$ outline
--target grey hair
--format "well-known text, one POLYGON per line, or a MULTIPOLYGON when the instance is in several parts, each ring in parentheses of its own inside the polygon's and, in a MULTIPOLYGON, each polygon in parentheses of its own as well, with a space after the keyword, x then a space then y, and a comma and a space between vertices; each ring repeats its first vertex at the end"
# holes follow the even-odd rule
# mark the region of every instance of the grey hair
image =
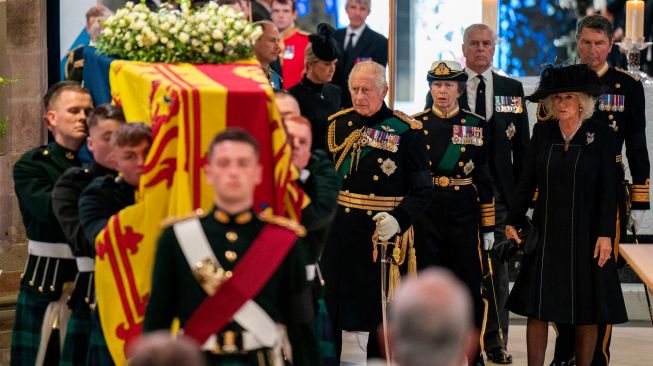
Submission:
POLYGON ((346 6, 353 2, 357 3, 360 5, 367 6, 369 10, 370 8, 371 10, 371 0, 347 0, 346 2, 346 6))
POLYGON ((476 30, 480 30, 485 31, 490 33, 492 39, 496 44, 496 35, 495 30, 485 24, 479 23, 475 24, 473 24, 465 28, 463 36, 463 44, 467 44, 471 32, 476 30))
MULTIPOLYGON (((591 96, 587 94, 578 92, 571 92, 579 97, 579 104, 582 109, 580 112, 581 121, 584 121, 590 118, 593 114, 595 110, 595 105, 597 98, 591 96)), ((542 100, 541 102, 554 119, 558 119, 558 115, 557 111, 553 107, 553 96, 556 94, 551 94, 542 100)))
POLYGON ((606 35, 611 42, 613 38, 613 30, 612 26, 610 22, 607 18, 603 16, 598 14, 590 15, 584 17, 577 22, 577 31, 576 38, 578 39, 581 33, 584 28, 588 28, 598 30, 606 34, 606 35))
POLYGON ((385 67, 373 61, 366 61, 355 64, 350 73, 348 81, 348 86, 351 90, 351 80, 353 75, 359 72, 365 72, 373 75, 377 88, 382 92, 388 85, 386 78, 386 71, 385 67))
POLYGON ((473 328, 472 319, 472 300, 469 292, 461 282, 448 270, 431 268, 423 271, 416 277, 410 279, 403 284, 390 309, 390 324, 393 337, 396 341, 394 349, 396 358, 402 366, 437 366, 448 365, 463 357, 468 337, 473 328))

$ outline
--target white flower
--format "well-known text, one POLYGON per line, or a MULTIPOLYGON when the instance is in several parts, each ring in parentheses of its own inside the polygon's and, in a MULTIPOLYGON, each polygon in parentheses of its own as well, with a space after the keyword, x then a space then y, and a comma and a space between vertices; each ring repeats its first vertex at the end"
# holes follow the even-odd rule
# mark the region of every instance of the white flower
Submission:
POLYGON ((131 42, 127 42, 125 45, 125 50, 130 51, 132 50, 132 44, 131 42))
POLYGON ((211 35, 213 39, 217 40, 218 39, 222 39, 224 36, 222 32, 218 29, 214 29, 216 30, 213 30, 212 35, 211 35))
POLYGON ((170 33, 173 34, 173 35, 178 33, 179 31, 179 29, 175 27, 174 27, 170 29, 170 33))
POLYGON ((167 48, 169 49, 173 49, 175 47, 175 43, 172 41, 168 41, 166 45, 167 48))
POLYGON ((165 44, 168 43, 169 39, 168 38, 164 36, 165 37, 163 37, 160 39, 161 43, 165 44))
POLYGON ((217 52, 222 52, 224 48, 223 44, 220 42, 216 42, 215 44, 214 42, 213 49, 217 52))
POLYGON ((169 30, 171 25, 170 24, 169 22, 162 22, 164 23, 160 24, 159 28, 164 31, 168 31, 169 30))
POLYGON ((191 44, 194 47, 198 47, 200 45, 200 41, 196 39, 192 39, 191 44))
POLYGON ((183 32, 181 33, 180 33, 178 37, 179 41, 183 43, 187 43, 189 41, 190 37, 187 33, 183 32))
POLYGON ((209 46, 205 45, 202 47, 202 51, 204 54, 208 54, 210 50, 209 46))

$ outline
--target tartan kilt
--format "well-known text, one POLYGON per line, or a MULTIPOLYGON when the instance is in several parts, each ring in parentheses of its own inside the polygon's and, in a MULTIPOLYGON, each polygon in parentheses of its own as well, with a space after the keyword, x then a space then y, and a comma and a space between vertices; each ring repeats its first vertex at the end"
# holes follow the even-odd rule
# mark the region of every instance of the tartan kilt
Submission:
POLYGON ((12 332, 12 339, 10 361, 10 366, 33 366, 36 362, 41 336, 41 330, 44 316, 47 308, 52 299, 46 296, 38 296, 27 290, 23 287, 20 291, 17 300, 15 316, 12 332))
POLYGON ((98 366, 113 366, 115 364, 110 353, 105 339, 102 330, 98 312, 96 311, 91 311, 90 315, 91 327, 88 348, 87 365, 98 366))
POLYGON ((85 365, 88 351, 90 332, 91 334, 91 325, 90 312, 87 310, 79 309, 78 311, 74 311, 69 319, 65 337, 63 349, 59 366, 70 366, 85 365))
POLYGON ((333 331, 331 327, 331 321, 326 308, 326 304, 324 298, 319 298, 317 302, 317 313, 314 322, 315 331, 318 337, 320 354, 321 358, 322 366, 333 366, 338 365, 335 348, 333 331))

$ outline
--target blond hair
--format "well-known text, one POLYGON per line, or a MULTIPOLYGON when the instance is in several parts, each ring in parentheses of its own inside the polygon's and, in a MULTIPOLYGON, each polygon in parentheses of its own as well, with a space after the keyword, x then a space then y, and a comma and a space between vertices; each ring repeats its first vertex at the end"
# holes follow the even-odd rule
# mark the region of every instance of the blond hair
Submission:
MULTIPOLYGON (((579 98, 580 116, 582 122, 588 119, 594 114, 595 108, 596 98, 584 93, 578 92, 569 92, 575 95, 579 98)), ((541 102, 549 113, 550 113, 553 119, 558 119, 558 112, 554 109, 553 104, 553 96, 556 94, 551 94, 542 100, 541 102)))

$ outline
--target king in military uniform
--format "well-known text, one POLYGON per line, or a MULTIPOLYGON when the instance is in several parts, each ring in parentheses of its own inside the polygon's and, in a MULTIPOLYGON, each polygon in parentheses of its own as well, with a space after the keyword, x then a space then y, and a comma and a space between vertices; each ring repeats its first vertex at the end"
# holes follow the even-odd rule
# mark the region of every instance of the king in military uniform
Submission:
MULTIPOLYGON (((485 307, 481 297, 482 262, 480 257, 481 235, 486 247, 491 247, 494 241, 495 213, 493 187, 487 159, 486 145, 488 129, 483 118, 459 107, 458 98, 466 86, 467 75, 458 62, 452 61, 435 61, 427 74, 433 100, 433 106, 413 117, 424 124, 423 132, 429 157, 429 162, 433 185, 431 205, 416 224, 416 249, 420 255, 419 268, 435 265, 447 267, 466 284, 474 301, 476 327, 480 330, 484 321, 485 307)), ((475 360, 470 360, 470 364, 483 365, 483 359, 479 349, 475 360)))
POLYGON ((365 61, 354 66, 349 78, 349 86, 353 107, 331 116, 328 131, 328 148, 336 168, 344 183, 338 197, 338 208, 325 248, 322 260, 326 285, 327 308, 333 319, 336 340, 341 337, 341 342, 336 342, 341 364, 365 364, 367 357, 380 355, 375 331, 381 322, 386 300, 380 298, 382 290, 391 290, 399 275, 397 267, 407 259, 408 265, 415 264, 415 254, 412 245, 412 225, 429 203, 431 186, 427 156, 421 133, 421 123, 400 112, 390 110, 383 101, 388 89, 384 67, 372 61, 365 61), (391 277, 381 269, 390 266, 391 277), (387 279, 390 285, 384 286, 387 279))
POLYGON ((60 225, 53 212, 51 194, 56 181, 66 169, 79 165, 76 152, 86 137, 86 118, 92 107, 91 95, 76 82, 66 81, 53 85, 44 96, 45 115, 44 119, 55 140, 51 143, 28 151, 18 160, 13 169, 14 185, 28 240, 29 257, 22 278, 12 335, 11 365, 34 365, 38 363, 58 364, 59 351, 51 353, 46 352, 52 334, 52 343, 59 347, 55 330, 64 329, 69 312, 66 304, 77 270, 74 256, 60 225))
POLYGON ((195 339, 205 352, 210 365, 283 365, 283 359, 291 360, 293 365, 311 365, 301 357, 307 348, 316 349, 315 339, 300 336, 300 329, 310 325, 312 320, 310 294, 301 247, 294 245, 298 236, 304 235, 305 229, 297 223, 288 219, 269 215, 257 216, 252 210, 255 187, 261 182, 262 174, 257 143, 252 136, 239 129, 229 129, 215 137, 209 148, 205 173, 208 183, 214 187, 215 208, 207 215, 198 215, 170 222, 159 240, 154 266, 152 287, 144 322, 144 332, 169 328, 173 319, 178 318, 185 335, 195 339))
POLYGON ((121 108, 108 104, 103 104, 94 109, 88 118, 88 125, 89 134, 87 141, 89 150, 93 153, 94 161, 86 167, 71 167, 59 178, 52 192, 52 205, 54 213, 66 237, 76 261, 78 273, 75 279, 75 286, 69 304, 73 312, 68 323, 60 365, 85 365, 88 351, 89 337, 91 333, 91 312, 94 306, 94 242, 88 242, 84 235, 79 218, 79 199, 82 192, 91 182, 96 177, 115 177, 116 173, 113 169, 113 163, 110 159, 111 148, 109 140, 113 131, 125 122, 121 108))
MULTIPOLYGON (((618 211, 615 215, 617 228, 614 240, 614 259, 623 264, 623 259, 619 259, 619 243, 621 238, 625 237, 627 229, 636 231, 643 221, 644 213, 649 209, 650 169, 646 139, 645 97, 643 87, 639 80, 623 70, 616 67, 611 67, 605 62, 614 43, 612 27, 608 19, 600 15, 591 15, 580 20, 577 25, 577 47, 581 63, 585 63, 597 73, 602 83, 609 89, 598 98, 595 112, 592 118, 611 127, 614 132, 616 142, 614 149, 616 169, 618 211), (629 168, 633 180, 630 200, 628 196, 621 154, 624 144, 629 168)), ((559 325, 554 365, 565 365, 573 356, 574 332, 572 327, 559 325)), ((608 365, 610 358, 609 350, 612 326, 608 324, 599 324, 599 333, 592 365, 608 365)), ((540 113, 539 117, 547 119, 546 113, 540 113)))

